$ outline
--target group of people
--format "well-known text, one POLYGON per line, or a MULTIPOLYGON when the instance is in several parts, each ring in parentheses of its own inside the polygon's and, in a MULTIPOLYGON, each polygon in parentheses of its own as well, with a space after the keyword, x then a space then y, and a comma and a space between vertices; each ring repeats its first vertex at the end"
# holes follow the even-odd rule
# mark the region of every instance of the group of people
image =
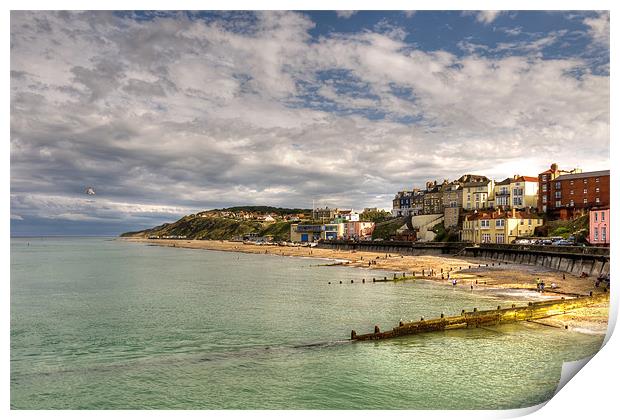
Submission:
POLYGON ((540 278, 537 278, 537 289, 540 293, 544 292, 545 285, 544 281, 540 280, 540 278))

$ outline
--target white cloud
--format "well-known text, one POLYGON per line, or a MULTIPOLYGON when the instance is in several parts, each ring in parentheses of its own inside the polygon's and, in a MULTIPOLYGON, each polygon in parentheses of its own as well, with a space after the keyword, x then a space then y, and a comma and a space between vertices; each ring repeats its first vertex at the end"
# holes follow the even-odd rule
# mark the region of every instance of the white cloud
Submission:
POLYGON ((597 17, 591 18, 585 18, 583 21, 584 24, 590 27, 589 32, 590 35, 596 42, 608 47, 610 42, 610 14, 607 10, 599 13, 597 17))
POLYGON ((351 17, 358 12, 354 10, 339 10, 335 12, 339 18, 342 18, 347 19, 351 17))
POLYGON ((502 11, 492 10, 485 10, 478 12, 476 15, 476 19, 477 21, 485 24, 489 24, 493 22, 499 15, 502 11))

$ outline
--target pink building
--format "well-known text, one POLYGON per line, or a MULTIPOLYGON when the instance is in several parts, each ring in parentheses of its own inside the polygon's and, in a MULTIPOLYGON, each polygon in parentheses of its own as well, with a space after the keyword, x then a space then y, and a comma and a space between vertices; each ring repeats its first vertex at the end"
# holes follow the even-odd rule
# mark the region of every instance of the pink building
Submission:
POLYGON ((610 213, 610 207, 605 207, 603 208, 594 208, 589 211, 589 241, 591 245, 608 246, 610 243, 610 219, 609 221, 610 213))
POLYGON ((346 222, 344 234, 345 238, 350 239, 355 239, 357 240, 362 239, 366 239, 371 237, 375 227, 375 222, 369 222, 353 221, 351 222, 346 222))

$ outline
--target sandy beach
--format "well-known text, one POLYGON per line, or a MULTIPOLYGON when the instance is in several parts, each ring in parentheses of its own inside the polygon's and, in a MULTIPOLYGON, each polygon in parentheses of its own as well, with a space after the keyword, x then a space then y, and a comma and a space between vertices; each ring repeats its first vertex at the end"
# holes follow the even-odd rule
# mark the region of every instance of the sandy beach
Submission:
MULTIPOLYGON (((173 240, 130 238, 121 238, 123 240, 161 246, 287 256, 308 257, 333 261, 317 260, 317 265, 326 264, 341 264, 362 269, 389 271, 403 275, 421 277, 424 269, 424 279, 438 282, 450 285, 454 278, 457 282, 457 287, 467 287, 478 292, 500 295, 508 295, 516 299, 538 300, 587 294, 604 292, 602 287, 595 287, 596 279, 579 277, 540 266, 500 263, 487 260, 456 257, 434 256, 412 256, 362 251, 338 250, 333 249, 245 244, 240 242, 197 240, 173 240), (537 293, 536 288, 537 279, 544 281, 547 290, 543 293, 537 293)), ((600 305, 553 317, 546 325, 562 328, 567 325, 572 329, 604 334, 607 328, 608 305, 600 305)))

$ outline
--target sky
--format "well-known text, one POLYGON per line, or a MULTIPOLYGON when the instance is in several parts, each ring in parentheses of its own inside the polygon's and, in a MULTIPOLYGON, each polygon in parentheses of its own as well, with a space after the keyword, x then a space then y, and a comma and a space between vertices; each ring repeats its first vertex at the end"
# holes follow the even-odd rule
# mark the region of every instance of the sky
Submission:
POLYGON ((201 210, 239 205, 266 205, 309 208, 318 206, 390 208, 396 191, 424 186, 427 180, 455 179, 468 172, 500 180, 516 174, 535 176, 555 162, 562 168, 581 167, 584 171, 610 169, 610 121, 609 12, 461 11, 177 12, 38 12, 12 11, 10 63, 11 235, 113 235, 154 226, 201 210), (92 186, 95 195, 85 193, 92 186))

